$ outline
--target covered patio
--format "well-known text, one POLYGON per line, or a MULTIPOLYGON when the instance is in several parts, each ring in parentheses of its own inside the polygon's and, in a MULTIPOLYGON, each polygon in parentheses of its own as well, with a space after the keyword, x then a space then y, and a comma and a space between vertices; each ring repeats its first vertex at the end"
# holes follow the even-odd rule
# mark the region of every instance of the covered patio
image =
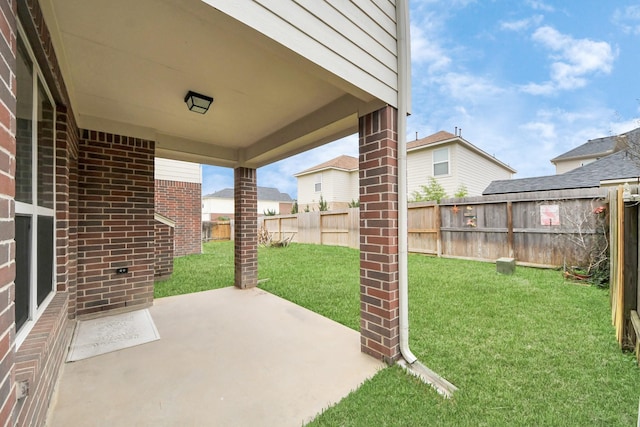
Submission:
POLYGON ((65 364, 49 413, 48 427, 115 426, 194 426, 207 425, 260 426, 301 426, 359 386, 385 365, 360 352, 358 332, 257 288, 244 291, 231 287, 216 290, 160 299, 149 309, 161 338, 157 341, 65 364))
MULTIPOLYGON (((406 1, 315 2, 239 0, 156 0, 92 2, 77 0, 2 0, 0 55, 3 63, 1 100, 7 112, 1 116, 0 152, 3 160, 0 219, 13 226, 13 232, 0 235, 0 250, 7 255, 0 265, 0 317, 5 344, 0 347, 0 358, 4 361, 0 384, 0 421, 23 425, 41 425, 70 336, 68 332, 74 320, 148 308, 161 311, 164 303, 153 301, 154 244, 153 167, 155 156, 232 168, 235 176, 235 288, 251 291, 257 286, 257 171, 260 167, 348 135, 359 133, 360 213, 360 276, 361 316, 359 348, 374 360, 393 363, 401 357, 401 263, 399 213, 404 211, 399 193, 399 141, 404 141, 404 121, 409 105, 408 6, 406 1), (214 100, 207 113, 190 111, 187 95, 194 91, 214 100), (18 299, 21 319, 16 321, 18 299)), ((228 305, 224 326, 235 313, 245 311, 243 300, 228 305)), ((232 326, 259 330, 261 325, 239 317, 232 326)), ((259 342, 260 335, 238 335, 249 350, 259 342)), ((182 310, 196 316, 213 310, 195 304, 182 310)), ((281 354, 288 344, 274 341, 270 350, 281 354)), ((343 348, 328 344, 341 357, 343 348)), ((190 356, 186 343, 180 359, 190 356)), ((216 367, 218 354, 209 353, 216 367)))

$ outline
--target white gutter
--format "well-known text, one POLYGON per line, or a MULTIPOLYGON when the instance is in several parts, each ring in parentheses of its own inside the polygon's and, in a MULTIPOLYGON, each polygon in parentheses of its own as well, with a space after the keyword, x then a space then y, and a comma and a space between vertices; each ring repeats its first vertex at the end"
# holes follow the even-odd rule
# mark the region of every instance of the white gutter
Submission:
POLYGON ((409 347, 408 294, 408 214, 406 128, 408 108, 411 101, 410 94, 410 33, 408 0, 396 0, 397 40, 398 62, 398 136, 398 241, 399 299, 399 330, 400 352, 404 360, 399 362, 407 371, 433 387, 437 392, 446 397, 451 397, 458 388, 419 362, 409 347))

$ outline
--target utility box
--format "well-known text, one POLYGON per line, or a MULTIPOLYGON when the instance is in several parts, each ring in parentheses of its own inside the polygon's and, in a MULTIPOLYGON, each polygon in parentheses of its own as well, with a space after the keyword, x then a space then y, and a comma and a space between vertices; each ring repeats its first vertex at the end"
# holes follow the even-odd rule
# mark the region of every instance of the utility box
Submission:
POLYGON ((514 258, 499 258, 496 262, 497 273, 503 274, 510 275, 515 273, 515 269, 516 265, 514 258))

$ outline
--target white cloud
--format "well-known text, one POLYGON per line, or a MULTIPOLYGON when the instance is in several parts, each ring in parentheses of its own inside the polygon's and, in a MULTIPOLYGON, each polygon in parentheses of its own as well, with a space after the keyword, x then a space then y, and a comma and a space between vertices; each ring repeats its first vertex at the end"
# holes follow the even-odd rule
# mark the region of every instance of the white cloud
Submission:
POLYGON ((446 96, 459 100, 464 100, 476 103, 484 99, 494 97, 505 93, 505 89, 500 88, 488 79, 481 76, 477 76, 466 73, 449 72, 434 79, 440 86, 440 90, 444 91, 446 96))
POLYGON ((536 10, 540 10, 548 12, 554 12, 555 8, 552 6, 541 1, 537 0, 528 0, 527 3, 532 9, 536 10))
POLYGON ((575 39, 568 35, 563 34, 550 26, 544 26, 537 29, 532 36, 533 40, 551 51, 549 58, 553 61, 550 66, 550 81, 541 84, 531 83, 522 87, 522 91, 537 95, 548 95, 560 90, 570 90, 583 87, 588 83, 588 77, 600 73, 609 74, 613 68, 613 63, 617 55, 607 42, 595 41, 588 39, 575 39))
POLYGON ((429 72, 432 73, 446 69, 451 63, 451 58, 447 55, 442 47, 436 42, 434 37, 428 36, 424 30, 417 26, 411 25, 411 48, 412 62, 415 64, 427 64, 429 72))
POLYGON ((206 165, 202 165, 202 173, 203 177, 202 188, 202 192, 204 195, 213 193, 226 188, 233 188, 234 184, 233 179, 233 169, 206 165))
POLYGON ((545 16, 541 15, 536 15, 534 16, 514 21, 500 21, 500 28, 503 30, 514 31, 518 32, 526 30, 532 27, 539 26, 542 22, 545 16))
POLYGON ((615 10, 612 18, 612 22, 619 27, 626 33, 637 35, 640 35, 640 5, 630 5, 623 9, 619 9, 619 8, 615 10))

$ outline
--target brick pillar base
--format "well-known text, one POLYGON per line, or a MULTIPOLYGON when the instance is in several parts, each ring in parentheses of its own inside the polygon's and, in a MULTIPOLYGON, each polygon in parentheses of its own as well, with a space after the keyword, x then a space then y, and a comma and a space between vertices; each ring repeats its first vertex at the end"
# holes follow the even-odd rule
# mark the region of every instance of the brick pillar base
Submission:
POLYGON ((251 288, 257 286, 258 269, 257 264, 257 177, 255 169, 241 167, 234 170, 234 219, 235 225, 234 229, 235 267, 235 286, 242 289, 251 288))
POLYGON ((360 118, 359 127, 360 226, 360 289, 361 311, 361 351, 390 364, 400 357, 399 342, 398 251, 397 116, 397 110, 388 106, 360 118))

